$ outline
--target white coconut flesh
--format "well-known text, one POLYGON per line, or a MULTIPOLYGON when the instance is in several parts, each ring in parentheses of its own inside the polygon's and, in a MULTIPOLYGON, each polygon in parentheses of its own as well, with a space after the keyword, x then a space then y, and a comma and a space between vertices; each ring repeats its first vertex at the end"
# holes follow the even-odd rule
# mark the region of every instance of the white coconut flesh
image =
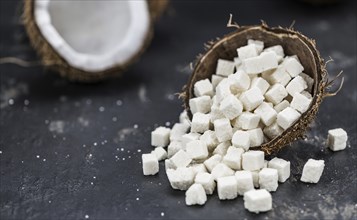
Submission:
POLYGON ((41 33, 46 40, 59 55, 72 67, 88 72, 97 72, 106 70, 112 67, 126 64, 129 61, 142 49, 148 34, 150 26, 150 16, 147 1, 95 1, 77 0, 69 1, 47 0, 35 0, 34 7, 34 11, 35 21, 41 33))

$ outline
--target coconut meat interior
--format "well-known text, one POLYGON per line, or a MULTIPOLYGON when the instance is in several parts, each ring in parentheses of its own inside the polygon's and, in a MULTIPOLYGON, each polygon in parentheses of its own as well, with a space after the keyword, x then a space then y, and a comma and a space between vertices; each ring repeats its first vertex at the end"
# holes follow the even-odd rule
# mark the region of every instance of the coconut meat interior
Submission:
POLYGON ((41 33, 46 40, 59 55, 70 65, 75 68, 88 72, 94 72, 103 71, 117 65, 123 65, 133 58, 142 48, 149 31, 150 21, 148 6, 146 1, 68 1, 46 0, 35 0, 34 11, 35 21, 41 33))

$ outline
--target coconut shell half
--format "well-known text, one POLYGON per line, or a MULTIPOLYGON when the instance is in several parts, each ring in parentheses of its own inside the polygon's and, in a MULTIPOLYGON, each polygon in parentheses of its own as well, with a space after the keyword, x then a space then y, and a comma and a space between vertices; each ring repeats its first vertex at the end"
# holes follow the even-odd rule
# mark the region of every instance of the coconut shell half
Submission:
MULTIPOLYGON (((134 52, 130 52, 131 48, 126 49, 131 53, 130 57, 121 62, 115 63, 107 67, 104 67, 98 70, 89 71, 84 68, 75 67, 68 58, 64 58, 53 45, 45 36, 43 30, 39 28, 39 24, 36 20, 37 13, 35 13, 36 3, 43 1, 51 2, 51 0, 24 0, 24 8, 23 19, 25 27, 31 43, 34 48, 40 56, 43 65, 52 69, 60 73, 60 75, 74 81, 91 82, 99 81, 106 78, 120 75, 124 71, 141 56, 150 43, 153 36, 153 24, 163 12, 168 4, 168 0, 148 0, 146 3, 149 17, 148 18, 148 25, 140 44, 137 49, 133 49, 134 52)), ((93 30, 96 26, 95 25, 97 18, 92 18, 93 22, 93 30)), ((86 5, 86 1, 81 1, 77 4, 81 2, 86 5)), ((88 62, 89 66, 92 62, 88 62)), ((87 15, 91 17, 91 14, 87 15)))
POLYGON ((304 72, 309 75, 314 79, 314 84, 312 94, 313 98, 312 103, 307 111, 291 127, 284 131, 281 135, 258 147, 252 148, 262 150, 267 154, 271 154, 278 151, 296 140, 303 137, 310 124, 314 119, 321 103, 326 94, 325 88, 330 84, 327 80, 327 73, 324 62, 316 48, 315 42, 302 34, 290 28, 286 29, 281 27, 268 27, 264 22, 262 25, 252 26, 237 26, 235 31, 223 37, 215 42, 211 42, 207 47, 207 51, 202 55, 200 55, 195 65, 191 76, 181 95, 184 100, 184 105, 192 119, 192 114, 189 107, 189 99, 194 97, 194 85, 196 81, 209 78, 215 73, 217 62, 219 58, 230 60, 237 56, 236 48, 246 45, 248 39, 253 39, 263 41, 266 47, 277 45, 281 45, 284 49, 285 55, 297 55, 304 67, 304 72))

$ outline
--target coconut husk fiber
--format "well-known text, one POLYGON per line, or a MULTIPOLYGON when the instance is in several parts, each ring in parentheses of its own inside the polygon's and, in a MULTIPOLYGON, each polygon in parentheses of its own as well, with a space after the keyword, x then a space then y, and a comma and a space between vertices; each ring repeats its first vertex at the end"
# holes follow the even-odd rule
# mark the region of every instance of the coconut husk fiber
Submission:
POLYGON ((138 60, 150 43, 153 36, 153 24, 164 11, 168 4, 168 0, 148 0, 148 4, 150 13, 150 26, 142 48, 129 61, 122 65, 115 66, 104 71, 92 72, 87 72, 71 66, 60 56, 46 40, 41 33, 35 21, 34 14, 34 4, 35 0, 24 0, 23 20, 27 34, 28 34, 31 44, 41 58, 41 64, 57 72, 63 77, 67 78, 72 81, 87 82, 96 82, 108 78, 119 76, 131 65, 138 60))
POLYGON ((248 39, 253 39, 263 41, 266 47, 277 45, 281 45, 284 49, 285 55, 297 55, 305 69, 304 72, 314 79, 314 84, 312 93, 313 99, 309 108, 301 117, 301 118, 279 136, 269 141, 258 147, 250 148, 262 150, 268 155, 278 151, 296 140, 303 137, 310 124, 315 118, 322 100, 327 96, 334 95, 326 91, 331 84, 327 79, 327 73, 324 61, 321 57, 319 52, 316 48, 315 41, 294 30, 292 28, 270 27, 263 22, 261 25, 249 26, 240 26, 229 23, 229 27, 234 26, 235 30, 227 35, 218 40, 209 42, 206 46, 206 50, 204 54, 199 55, 197 60, 194 66, 192 74, 181 95, 184 101, 184 104, 190 118, 192 119, 192 114, 189 107, 189 99, 194 97, 194 85, 196 81, 208 78, 210 79, 211 75, 215 73, 217 62, 219 58, 230 60, 237 56, 236 48, 246 45, 248 39))

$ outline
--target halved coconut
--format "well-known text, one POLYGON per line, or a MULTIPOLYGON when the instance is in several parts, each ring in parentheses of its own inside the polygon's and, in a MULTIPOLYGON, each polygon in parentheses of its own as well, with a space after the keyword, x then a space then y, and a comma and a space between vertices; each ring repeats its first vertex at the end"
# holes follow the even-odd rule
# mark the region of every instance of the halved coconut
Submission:
POLYGON ((58 70, 61 74, 73 80, 86 81, 94 81, 106 77, 120 73, 129 65, 137 59, 149 43, 152 37, 153 30, 152 26, 154 19, 158 17, 166 6, 167 0, 133 1, 68 1, 46 0, 25 0, 24 21, 26 29, 32 44, 37 51, 41 56, 44 65, 53 67, 58 70))
POLYGON ((191 76, 181 96, 184 100, 184 103, 189 116, 192 117, 189 106, 189 99, 194 98, 194 84, 198 81, 206 78, 210 79, 215 72, 218 58, 232 60, 237 56, 236 48, 246 45, 247 39, 253 39, 263 41, 266 47, 277 45, 282 45, 286 55, 294 55, 296 54, 304 67, 304 72, 314 79, 314 84, 312 93, 313 97, 312 103, 307 111, 303 113, 299 120, 286 130, 279 136, 254 149, 264 150, 266 154, 270 154, 279 150, 293 141, 302 137, 315 117, 321 102, 325 96, 334 95, 327 93, 326 88, 332 83, 327 81, 327 73, 324 62, 316 48, 315 42, 298 32, 291 29, 287 29, 280 27, 270 28, 264 22, 262 25, 250 26, 234 26, 238 29, 215 42, 210 42, 207 47, 207 51, 199 57, 196 63, 191 76))

